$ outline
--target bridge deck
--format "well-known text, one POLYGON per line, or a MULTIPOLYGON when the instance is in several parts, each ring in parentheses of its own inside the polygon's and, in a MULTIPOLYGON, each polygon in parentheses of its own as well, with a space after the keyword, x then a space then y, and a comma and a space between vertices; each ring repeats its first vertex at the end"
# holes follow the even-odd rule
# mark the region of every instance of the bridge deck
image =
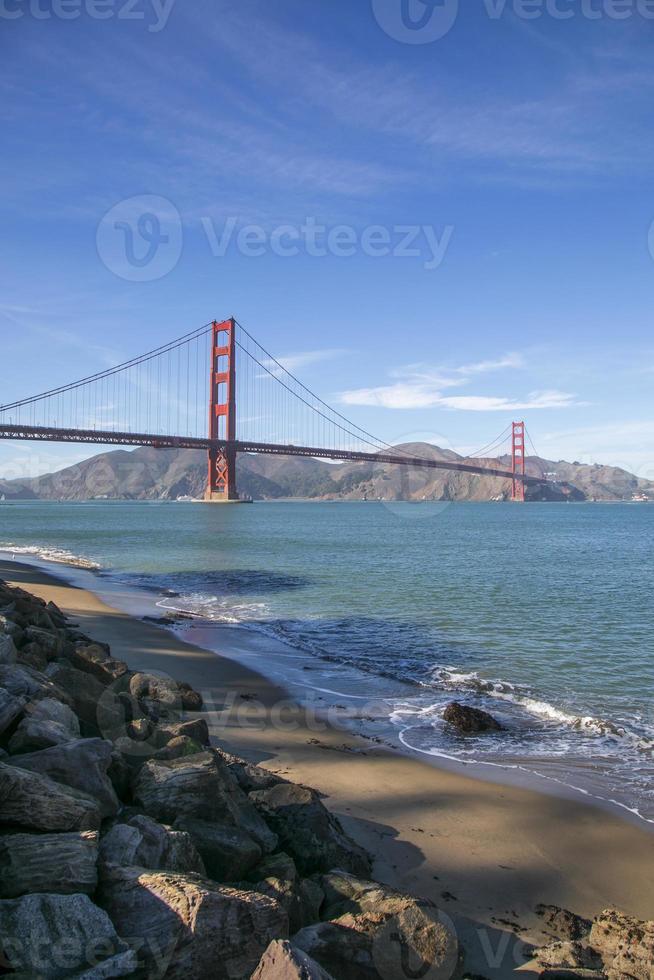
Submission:
MULTIPOLYGON (((346 461, 380 463, 462 472, 513 480, 512 471, 480 464, 436 460, 391 453, 372 453, 315 447, 236 441, 223 441, 192 437, 94 430, 63 429, 33 426, 0 424, 0 439, 59 442, 125 446, 150 446, 155 448, 232 450, 236 452, 272 455, 297 456, 346 461)), ((516 478, 528 485, 542 485, 549 482, 538 477, 516 474, 516 478)))

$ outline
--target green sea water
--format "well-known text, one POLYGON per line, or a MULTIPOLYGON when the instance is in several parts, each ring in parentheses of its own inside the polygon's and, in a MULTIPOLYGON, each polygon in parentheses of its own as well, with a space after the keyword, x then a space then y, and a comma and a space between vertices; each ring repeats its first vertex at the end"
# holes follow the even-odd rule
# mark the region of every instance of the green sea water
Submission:
POLYGON ((230 623, 282 641, 292 653, 287 662, 264 657, 255 666, 300 684, 299 666, 320 666, 321 689, 341 699, 372 691, 388 707, 386 733, 407 751, 492 766, 518 767, 607 800, 614 800, 654 821, 654 601, 652 597, 654 506, 632 504, 561 505, 324 503, 270 503, 228 507, 173 503, 85 503, 7 502, 0 504, 0 546, 21 556, 97 564, 96 588, 116 583, 153 604, 193 613, 198 622, 230 623), (506 733, 464 739, 443 725, 442 707, 454 698, 491 711, 506 726, 506 733))

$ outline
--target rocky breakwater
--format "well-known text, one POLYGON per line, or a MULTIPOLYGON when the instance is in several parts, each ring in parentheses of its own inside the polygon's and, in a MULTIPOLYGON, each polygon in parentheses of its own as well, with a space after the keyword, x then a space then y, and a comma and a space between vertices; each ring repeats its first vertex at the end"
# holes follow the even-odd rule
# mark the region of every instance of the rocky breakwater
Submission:
POLYGON ((372 858, 350 837, 313 789, 289 783, 210 744, 201 696, 189 686, 161 676, 135 672, 112 656, 108 646, 81 633, 55 605, 0 582, 0 972, 23 978, 214 978, 391 980, 423 965, 445 980, 459 971, 460 953, 451 923, 429 902, 402 894, 370 880, 372 858))

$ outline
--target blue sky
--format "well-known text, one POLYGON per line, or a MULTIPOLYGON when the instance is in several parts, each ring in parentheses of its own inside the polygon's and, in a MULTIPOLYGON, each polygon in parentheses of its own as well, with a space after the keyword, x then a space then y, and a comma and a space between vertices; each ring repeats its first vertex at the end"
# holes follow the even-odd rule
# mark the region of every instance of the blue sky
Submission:
MULTIPOLYGON (((2 403, 102 369, 232 312, 273 352, 288 358, 306 383, 352 419, 390 442, 425 438, 466 453, 489 442, 515 417, 525 417, 541 456, 616 463, 654 480, 653 356, 654 204, 652 189, 654 78, 654 4, 594 0, 533 3, 443 0, 433 11, 420 0, 101 0, 0 0, 3 225, 0 302, 2 403), (145 201, 152 203, 169 240, 150 265, 130 265, 108 232, 115 218, 136 223, 145 201), (422 14, 428 30, 443 37, 419 36, 422 14), (414 28, 399 19, 404 1, 414 28), (306 228, 321 229, 312 246, 306 228)), ((33 474, 92 454, 82 447, 0 445, 0 474, 33 474)))

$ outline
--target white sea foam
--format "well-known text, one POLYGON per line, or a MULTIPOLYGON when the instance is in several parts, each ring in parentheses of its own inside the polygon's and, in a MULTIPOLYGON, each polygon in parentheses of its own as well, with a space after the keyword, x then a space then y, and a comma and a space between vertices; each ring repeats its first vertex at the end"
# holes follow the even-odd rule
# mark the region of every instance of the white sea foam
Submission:
POLYGON ((82 556, 76 555, 65 549, 56 548, 38 545, 17 545, 10 543, 0 543, 0 552, 16 556, 30 556, 41 560, 89 570, 99 570, 102 566, 96 562, 82 556))

